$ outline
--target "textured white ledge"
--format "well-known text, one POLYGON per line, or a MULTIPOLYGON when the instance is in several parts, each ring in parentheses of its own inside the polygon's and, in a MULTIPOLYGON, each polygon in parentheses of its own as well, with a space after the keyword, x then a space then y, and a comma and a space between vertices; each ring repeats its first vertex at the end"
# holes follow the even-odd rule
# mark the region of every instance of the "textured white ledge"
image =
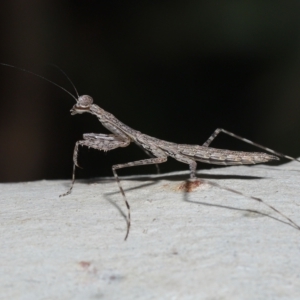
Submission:
MULTIPOLYGON (((0 185, 1 193, 0 200, 1 210, 0 299, 300 299, 300 231, 286 224, 284 219, 263 205, 248 198, 205 184, 189 194, 177 190, 184 178, 189 178, 185 173, 173 173, 156 176, 123 178, 122 183, 131 206, 132 218, 132 228, 127 241, 123 241, 127 224, 117 207, 127 212, 116 183, 110 179, 77 182, 71 195, 61 198, 57 196, 68 189, 70 181, 43 181, 0 185), (262 214, 256 214, 250 210, 256 210, 262 214)), ((262 165, 247 167, 233 167, 199 171, 199 176, 249 195, 260 197, 300 224, 300 163, 290 163, 277 167, 262 165)))

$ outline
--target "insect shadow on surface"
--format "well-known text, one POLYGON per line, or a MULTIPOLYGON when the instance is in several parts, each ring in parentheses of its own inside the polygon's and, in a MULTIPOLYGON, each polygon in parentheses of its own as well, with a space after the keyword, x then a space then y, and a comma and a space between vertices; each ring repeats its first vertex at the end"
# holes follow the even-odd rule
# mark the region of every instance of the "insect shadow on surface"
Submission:
MULTIPOLYGON (((115 116, 93 103, 93 98, 88 95, 79 96, 75 86, 66 73, 57 67, 66 77, 72 85, 76 93, 76 97, 66 89, 46 78, 30 71, 6 64, 0 63, 5 66, 13 68, 29 73, 45 80, 53 84, 61 89, 71 96, 76 102, 71 111, 71 115, 89 113, 96 116, 102 125, 111 132, 111 134, 91 133, 83 134, 83 140, 76 141, 73 154, 73 165, 72 182, 68 191, 60 196, 65 196, 71 193, 75 182, 75 171, 78 166, 78 158, 79 146, 83 146, 106 152, 120 147, 122 148, 126 147, 132 142, 136 144, 144 150, 151 158, 121 164, 113 165, 112 170, 127 209, 127 214, 126 218, 127 228, 125 236, 125 240, 127 239, 131 225, 131 219, 130 206, 118 175, 117 170, 124 168, 145 165, 156 165, 166 162, 169 156, 178 161, 189 165, 190 173, 190 181, 197 181, 196 173, 197 161, 210 164, 214 164, 227 166, 232 165, 245 165, 263 163, 279 159, 281 157, 299 162, 299 160, 258 144, 221 128, 216 129, 213 133, 203 145, 178 144, 159 139, 142 133, 133 129, 120 121, 115 116), (209 147, 211 143, 220 133, 223 133, 237 139, 252 145, 272 154, 273 155, 262 152, 248 152, 227 150, 209 147)), ((295 222, 272 206, 266 203, 260 198, 249 196, 252 199, 262 203, 283 217, 296 228, 300 228, 295 222)), ((230 191, 243 196, 243 194, 228 188, 222 187, 216 183, 210 182, 211 185, 230 191)))
POLYGON ((222 190, 233 193, 258 202, 262 204, 272 210, 277 214, 284 218, 286 221, 280 219, 271 215, 268 213, 264 213, 257 210, 249 209, 236 208, 236 207, 217 204, 193 200, 189 200, 189 193, 195 190, 186 189, 184 186, 182 190, 183 192, 183 200, 190 203, 207 206, 214 207, 229 209, 242 212, 253 213, 262 216, 268 217, 272 219, 294 228, 295 229, 300 230, 300 226, 296 223, 290 218, 281 212, 273 206, 269 204, 261 198, 245 194, 241 192, 221 185, 212 181, 200 178, 200 184, 207 184, 211 186, 216 187, 222 190))
MULTIPOLYGON (((105 193, 104 196, 108 202, 114 206, 125 219, 125 221, 127 217, 126 215, 118 204, 113 200, 111 198, 112 195, 119 194, 119 190, 118 192, 113 192, 105 193)), ((159 183, 160 182, 156 181, 153 180, 152 182, 129 188, 126 189, 126 193, 127 192, 135 190, 142 188, 148 187, 159 183)), ((136 179, 131 179, 134 180, 136 179)))

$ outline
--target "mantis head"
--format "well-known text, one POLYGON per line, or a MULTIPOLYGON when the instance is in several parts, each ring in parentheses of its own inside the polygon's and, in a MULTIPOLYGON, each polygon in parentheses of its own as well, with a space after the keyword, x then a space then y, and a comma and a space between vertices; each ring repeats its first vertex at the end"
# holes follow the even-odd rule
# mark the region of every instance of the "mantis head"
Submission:
POLYGON ((81 95, 83 96, 79 96, 77 101, 75 105, 74 105, 70 111, 71 113, 71 115, 84 113, 85 112, 89 112, 91 107, 93 103, 93 99, 91 96, 85 95, 81 95))

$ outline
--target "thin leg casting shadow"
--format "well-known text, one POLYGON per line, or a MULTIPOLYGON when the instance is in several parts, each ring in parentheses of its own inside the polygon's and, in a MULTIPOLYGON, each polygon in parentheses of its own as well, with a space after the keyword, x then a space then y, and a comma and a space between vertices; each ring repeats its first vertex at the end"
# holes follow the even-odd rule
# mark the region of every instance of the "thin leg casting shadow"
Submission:
MULTIPOLYGON (((119 194, 119 190, 115 192, 106 193, 103 195, 105 199, 117 209, 122 217, 127 221, 127 217, 125 213, 124 213, 122 209, 114 200, 110 199, 110 196, 117 194, 119 194)), ((152 182, 140 185, 139 186, 130 188, 125 190, 125 192, 131 191, 134 190, 145 187, 151 186, 156 184, 160 181, 154 181, 152 182)))
POLYGON ((240 211, 250 212, 258 214, 262 216, 265 216, 289 226, 293 227, 295 229, 300 230, 300 228, 296 223, 273 207, 265 202, 260 198, 244 194, 238 191, 225 187, 222 186, 214 182, 198 178, 201 181, 215 187, 237 194, 256 201, 261 203, 275 211, 275 212, 279 214, 287 220, 288 221, 281 220, 277 218, 266 213, 263 213, 255 210, 247 209, 241 209, 233 207, 222 205, 203 202, 191 200, 188 199, 188 192, 184 190, 183 199, 186 202, 203 205, 222 208, 240 211))

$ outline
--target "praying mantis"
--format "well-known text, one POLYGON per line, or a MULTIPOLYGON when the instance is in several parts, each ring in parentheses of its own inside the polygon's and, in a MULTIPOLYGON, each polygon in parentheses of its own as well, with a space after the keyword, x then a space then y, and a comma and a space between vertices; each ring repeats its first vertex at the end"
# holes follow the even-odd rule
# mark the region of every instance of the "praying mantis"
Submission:
MULTIPOLYGON (((76 93, 76 97, 66 89, 44 77, 27 70, 10 65, 2 63, 0 64, 21 70, 41 78, 55 85, 63 90, 75 99, 76 103, 71 110, 71 115, 89 113, 97 117, 101 124, 111 132, 111 134, 91 133, 83 134, 83 139, 76 142, 73 154, 73 165, 72 182, 68 191, 60 196, 65 196, 71 193, 75 182, 75 171, 78 166, 78 160, 79 146, 83 146, 103 151, 109 151, 114 149, 127 147, 132 142, 141 147, 150 158, 140 160, 112 166, 112 170, 127 209, 127 228, 125 238, 126 241, 130 232, 131 222, 130 206, 116 170, 123 168, 152 164, 157 165, 166 162, 169 157, 181 162, 189 165, 191 182, 197 180, 196 173, 197 161, 210 164, 225 165, 243 165, 265 163, 273 160, 277 160, 281 157, 293 160, 300 161, 297 159, 280 153, 244 138, 226 130, 220 128, 216 129, 206 142, 202 145, 177 144, 156 138, 143 133, 128 126, 120 121, 112 114, 106 111, 94 103, 92 97, 87 95, 79 96, 75 86, 67 75, 62 71, 66 76, 73 86, 76 93), (272 154, 261 152, 251 152, 235 151, 220 149, 209 147, 212 141, 217 137, 219 133, 224 133, 238 139, 262 149, 272 154)), ((296 223, 273 207, 259 198, 251 197, 253 199, 263 203, 276 212, 288 220, 295 227, 300 230, 300 228, 296 223)))

